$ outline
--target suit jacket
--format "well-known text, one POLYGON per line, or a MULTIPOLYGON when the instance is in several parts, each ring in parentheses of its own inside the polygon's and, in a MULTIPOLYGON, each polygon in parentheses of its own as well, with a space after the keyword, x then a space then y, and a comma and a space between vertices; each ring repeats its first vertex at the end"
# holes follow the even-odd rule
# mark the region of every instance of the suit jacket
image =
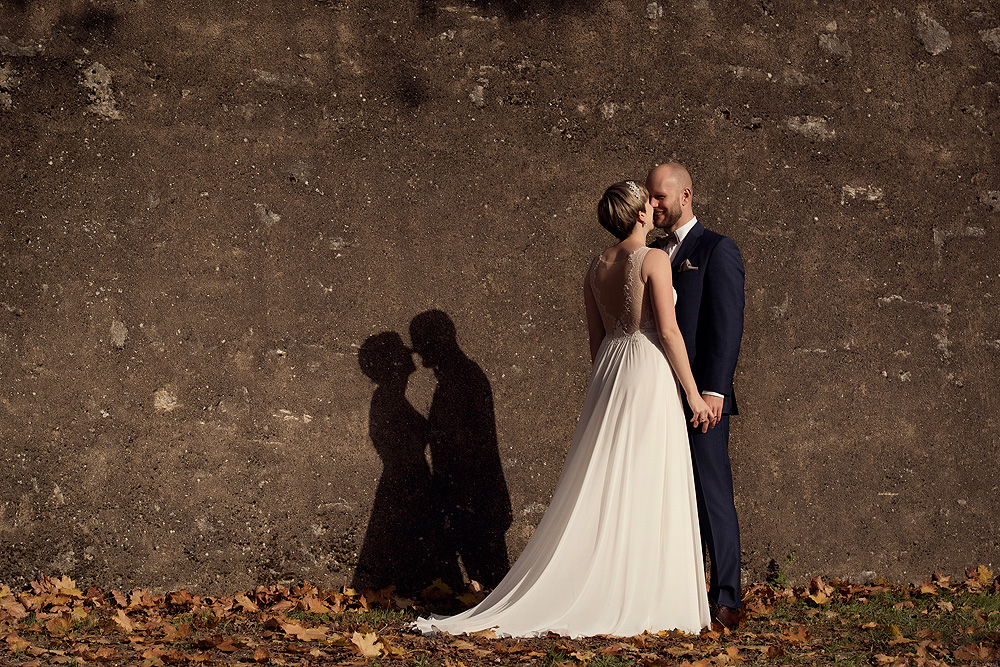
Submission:
POLYGON ((676 319, 685 342, 694 377, 700 390, 715 392, 724 395, 723 414, 738 414, 733 380, 742 338, 745 300, 744 291, 744 266, 736 243, 730 238, 707 229, 698 222, 686 236, 672 260, 673 286, 677 290, 676 319))

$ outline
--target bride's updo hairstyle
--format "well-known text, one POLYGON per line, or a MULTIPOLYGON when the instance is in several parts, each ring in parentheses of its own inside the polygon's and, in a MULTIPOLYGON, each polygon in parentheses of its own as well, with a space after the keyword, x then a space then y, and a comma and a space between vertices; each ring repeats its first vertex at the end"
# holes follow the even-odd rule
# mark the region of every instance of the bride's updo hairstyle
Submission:
POLYGON ((623 240, 631 234, 637 221, 639 213, 643 210, 649 198, 648 192, 645 187, 635 181, 630 180, 614 184, 607 189, 599 202, 597 211, 600 224, 617 238, 623 240))

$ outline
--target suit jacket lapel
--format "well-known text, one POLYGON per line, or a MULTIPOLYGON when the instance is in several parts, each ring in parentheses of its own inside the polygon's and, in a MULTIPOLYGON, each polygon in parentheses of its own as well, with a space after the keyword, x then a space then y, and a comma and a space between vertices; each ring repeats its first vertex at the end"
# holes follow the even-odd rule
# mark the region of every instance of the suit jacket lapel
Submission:
POLYGON ((672 267, 675 271, 684 261, 690 257, 700 242, 701 238, 706 229, 698 221, 684 238, 671 262, 672 267))

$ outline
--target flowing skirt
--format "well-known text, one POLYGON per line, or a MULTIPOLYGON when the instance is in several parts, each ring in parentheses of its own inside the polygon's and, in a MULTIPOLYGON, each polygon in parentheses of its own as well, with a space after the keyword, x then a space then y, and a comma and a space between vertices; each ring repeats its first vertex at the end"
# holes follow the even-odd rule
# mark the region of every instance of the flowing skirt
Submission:
POLYGON ((695 634, 710 623, 690 450, 680 389, 653 331, 605 338, 597 355, 581 416, 550 506, 518 560, 498 586, 478 605, 456 616, 420 618, 412 626, 426 635, 441 632, 460 634, 492 628, 498 636, 527 637, 554 633, 571 637, 605 634, 622 636, 676 629, 695 634))

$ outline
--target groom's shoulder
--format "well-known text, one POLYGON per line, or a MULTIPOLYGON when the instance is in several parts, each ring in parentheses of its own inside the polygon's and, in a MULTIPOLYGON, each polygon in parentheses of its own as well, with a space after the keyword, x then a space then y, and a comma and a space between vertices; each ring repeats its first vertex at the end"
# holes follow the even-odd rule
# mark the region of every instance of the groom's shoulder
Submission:
POLYGON ((705 243, 709 247, 714 247, 719 245, 730 246, 738 250, 738 246, 735 241, 735 240, 730 237, 705 227, 702 237, 702 243, 705 243))

